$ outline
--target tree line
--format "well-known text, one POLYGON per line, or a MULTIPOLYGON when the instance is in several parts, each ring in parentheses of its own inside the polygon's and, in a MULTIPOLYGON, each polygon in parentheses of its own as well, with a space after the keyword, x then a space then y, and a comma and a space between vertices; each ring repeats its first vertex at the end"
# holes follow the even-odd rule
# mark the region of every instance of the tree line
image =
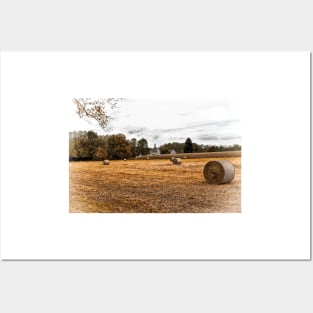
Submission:
POLYGON ((76 161, 102 160, 106 159, 113 160, 118 160, 134 158, 141 155, 148 155, 152 153, 158 153, 162 154, 175 153, 212 152, 219 151, 236 151, 241 150, 241 145, 223 146, 218 146, 200 145, 192 142, 190 138, 186 139, 185 143, 176 142, 163 144, 157 149, 156 147, 152 148, 148 147, 148 142, 144 137, 139 140, 135 138, 128 140, 124 134, 100 135, 93 131, 75 131, 69 133, 69 161, 76 161))
POLYGON ((137 141, 135 138, 128 140, 124 134, 104 135, 106 136, 99 135, 93 131, 77 131, 69 133, 69 161, 76 161, 99 160, 109 159, 112 160, 119 160, 123 159, 134 158, 139 155, 146 155, 150 153, 147 140, 143 138, 137 141))
POLYGON ((206 145, 194 143, 193 144, 189 138, 188 138, 187 138, 185 143, 174 142, 165 144, 160 146, 160 153, 163 154, 168 154, 173 152, 171 151, 175 151, 177 153, 191 153, 210 152, 231 151, 241 151, 241 145, 237 144, 231 145, 232 146, 214 145, 206 145), (190 143, 188 143, 188 139, 190 140, 190 143))

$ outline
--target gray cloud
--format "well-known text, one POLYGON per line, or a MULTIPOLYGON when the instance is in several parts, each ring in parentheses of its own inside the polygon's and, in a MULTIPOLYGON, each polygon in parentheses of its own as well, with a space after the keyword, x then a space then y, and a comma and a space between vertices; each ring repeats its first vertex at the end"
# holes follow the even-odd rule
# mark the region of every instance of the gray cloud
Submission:
POLYGON ((199 128, 204 128, 210 126, 222 127, 231 126, 240 122, 240 120, 236 119, 227 119, 229 120, 215 121, 195 122, 191 124, 184 126, 186 127, 173 128, 161 130, 163 132, 172 132, 185 130, 199 128))
POLYGON ((234 119, 230 119, 228 120, 213 122, 212 125, 214 125, 218 127, 221 127, 230 126, 240 122, 240 120, 234 119))
POLYGON ((206 135, 200 135, 202 136, 198 136, 197 139, 205 141, 217 140, 221 139, 219 137, 206 135))
POLYGON ((194 99, 169 100, 165 99, 161 100, 151 99, 130 99, 120 103, 119 108, 115 109, 110 112, 112 129, 109 133, 123 133, 130 138, 146 138, 151 145, 155 144, 159 145, 167 142, 174 141, 182 142, 189 136, 193 142, 207 144, 221 144, 236 143, 240 142, 240 126, 239 113, 234 106, 225 99, 216 100, 194 99))
POLYGON ((221 136, 214 136, 206 135, 202 135, 197 137, 196 138, 200 140, 207 141, 226 140, 240 140, 241 138, 242 137, 237 135, 221 136))
POLYGON ((237 136, 233 135, 235 136, 223 136, 219 138, 222 140, 239 140, 237 139, 241 140, 241 136, 237 136))
POLYGON ((145 127, 140 127, 136 128, 128 129, 128 133, 131 134, 140 134, 147 130, 145 127))
POLYGON ((156 140, 160 138, 160 135, 153 135, 152 138, 154 140, 156 140))

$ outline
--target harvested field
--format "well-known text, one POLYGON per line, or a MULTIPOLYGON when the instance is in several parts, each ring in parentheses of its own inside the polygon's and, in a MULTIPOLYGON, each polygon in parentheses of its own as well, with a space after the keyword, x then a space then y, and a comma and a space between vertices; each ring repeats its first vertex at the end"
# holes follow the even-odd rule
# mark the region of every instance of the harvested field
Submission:
POLYGON ((110 161, 110 166, 104 166, 102 162, 97 161, 91 162, 70 162, 69 203, 69 209, 71 213, 87 212, 102 213, 211 213, 240 213, 241 209, 241 157, 222 158, 231 162, 235 168, 235 178, 231 183, 220 185, 211 185, 207 183, 203 175, 203 169, 207 161, 218 160, 218 158, 187 159, 182 161, 182 165, 173 165, 170 159, 132 160, 122 161, 110 161))

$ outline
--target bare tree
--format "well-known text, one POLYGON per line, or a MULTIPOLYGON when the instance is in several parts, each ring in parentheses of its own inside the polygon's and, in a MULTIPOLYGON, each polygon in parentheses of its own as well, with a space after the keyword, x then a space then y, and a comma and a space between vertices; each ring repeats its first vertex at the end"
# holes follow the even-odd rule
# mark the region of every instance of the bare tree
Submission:
POLYGON ((100 126, 103 130, 108 130, 109 128, 108 126, 111 119, 107 112, 107 108, 110 107, 111 109, 116 108, 117 104, 124 98, 102 98, 95 100, 90 99, 92 98, 74 98, 73 101, 77 107, 77 111, 76 111, 80 118, 86 118, 95 120, 100 126))

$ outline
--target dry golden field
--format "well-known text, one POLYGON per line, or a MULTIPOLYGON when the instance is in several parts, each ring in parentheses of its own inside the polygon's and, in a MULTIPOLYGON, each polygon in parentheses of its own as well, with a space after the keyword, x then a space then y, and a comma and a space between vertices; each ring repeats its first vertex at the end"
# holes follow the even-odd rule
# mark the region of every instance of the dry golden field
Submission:
POLYGON ((231 162, 235 168, 235 179, 230 183, 219 185, 208 185, 202 173, 204 166, 207 162, 219 158, 182 159, 182 165, 173 165, 170 160, 162 159, 115 161, 110 161, 110 166, 98 161, 88 162, 69 162, 69 209, 71 213, 102 213, 120 213, 124 212, 131 213, 218 213, 222 212, 241 213, 241 157, 222 158, 231 162))

